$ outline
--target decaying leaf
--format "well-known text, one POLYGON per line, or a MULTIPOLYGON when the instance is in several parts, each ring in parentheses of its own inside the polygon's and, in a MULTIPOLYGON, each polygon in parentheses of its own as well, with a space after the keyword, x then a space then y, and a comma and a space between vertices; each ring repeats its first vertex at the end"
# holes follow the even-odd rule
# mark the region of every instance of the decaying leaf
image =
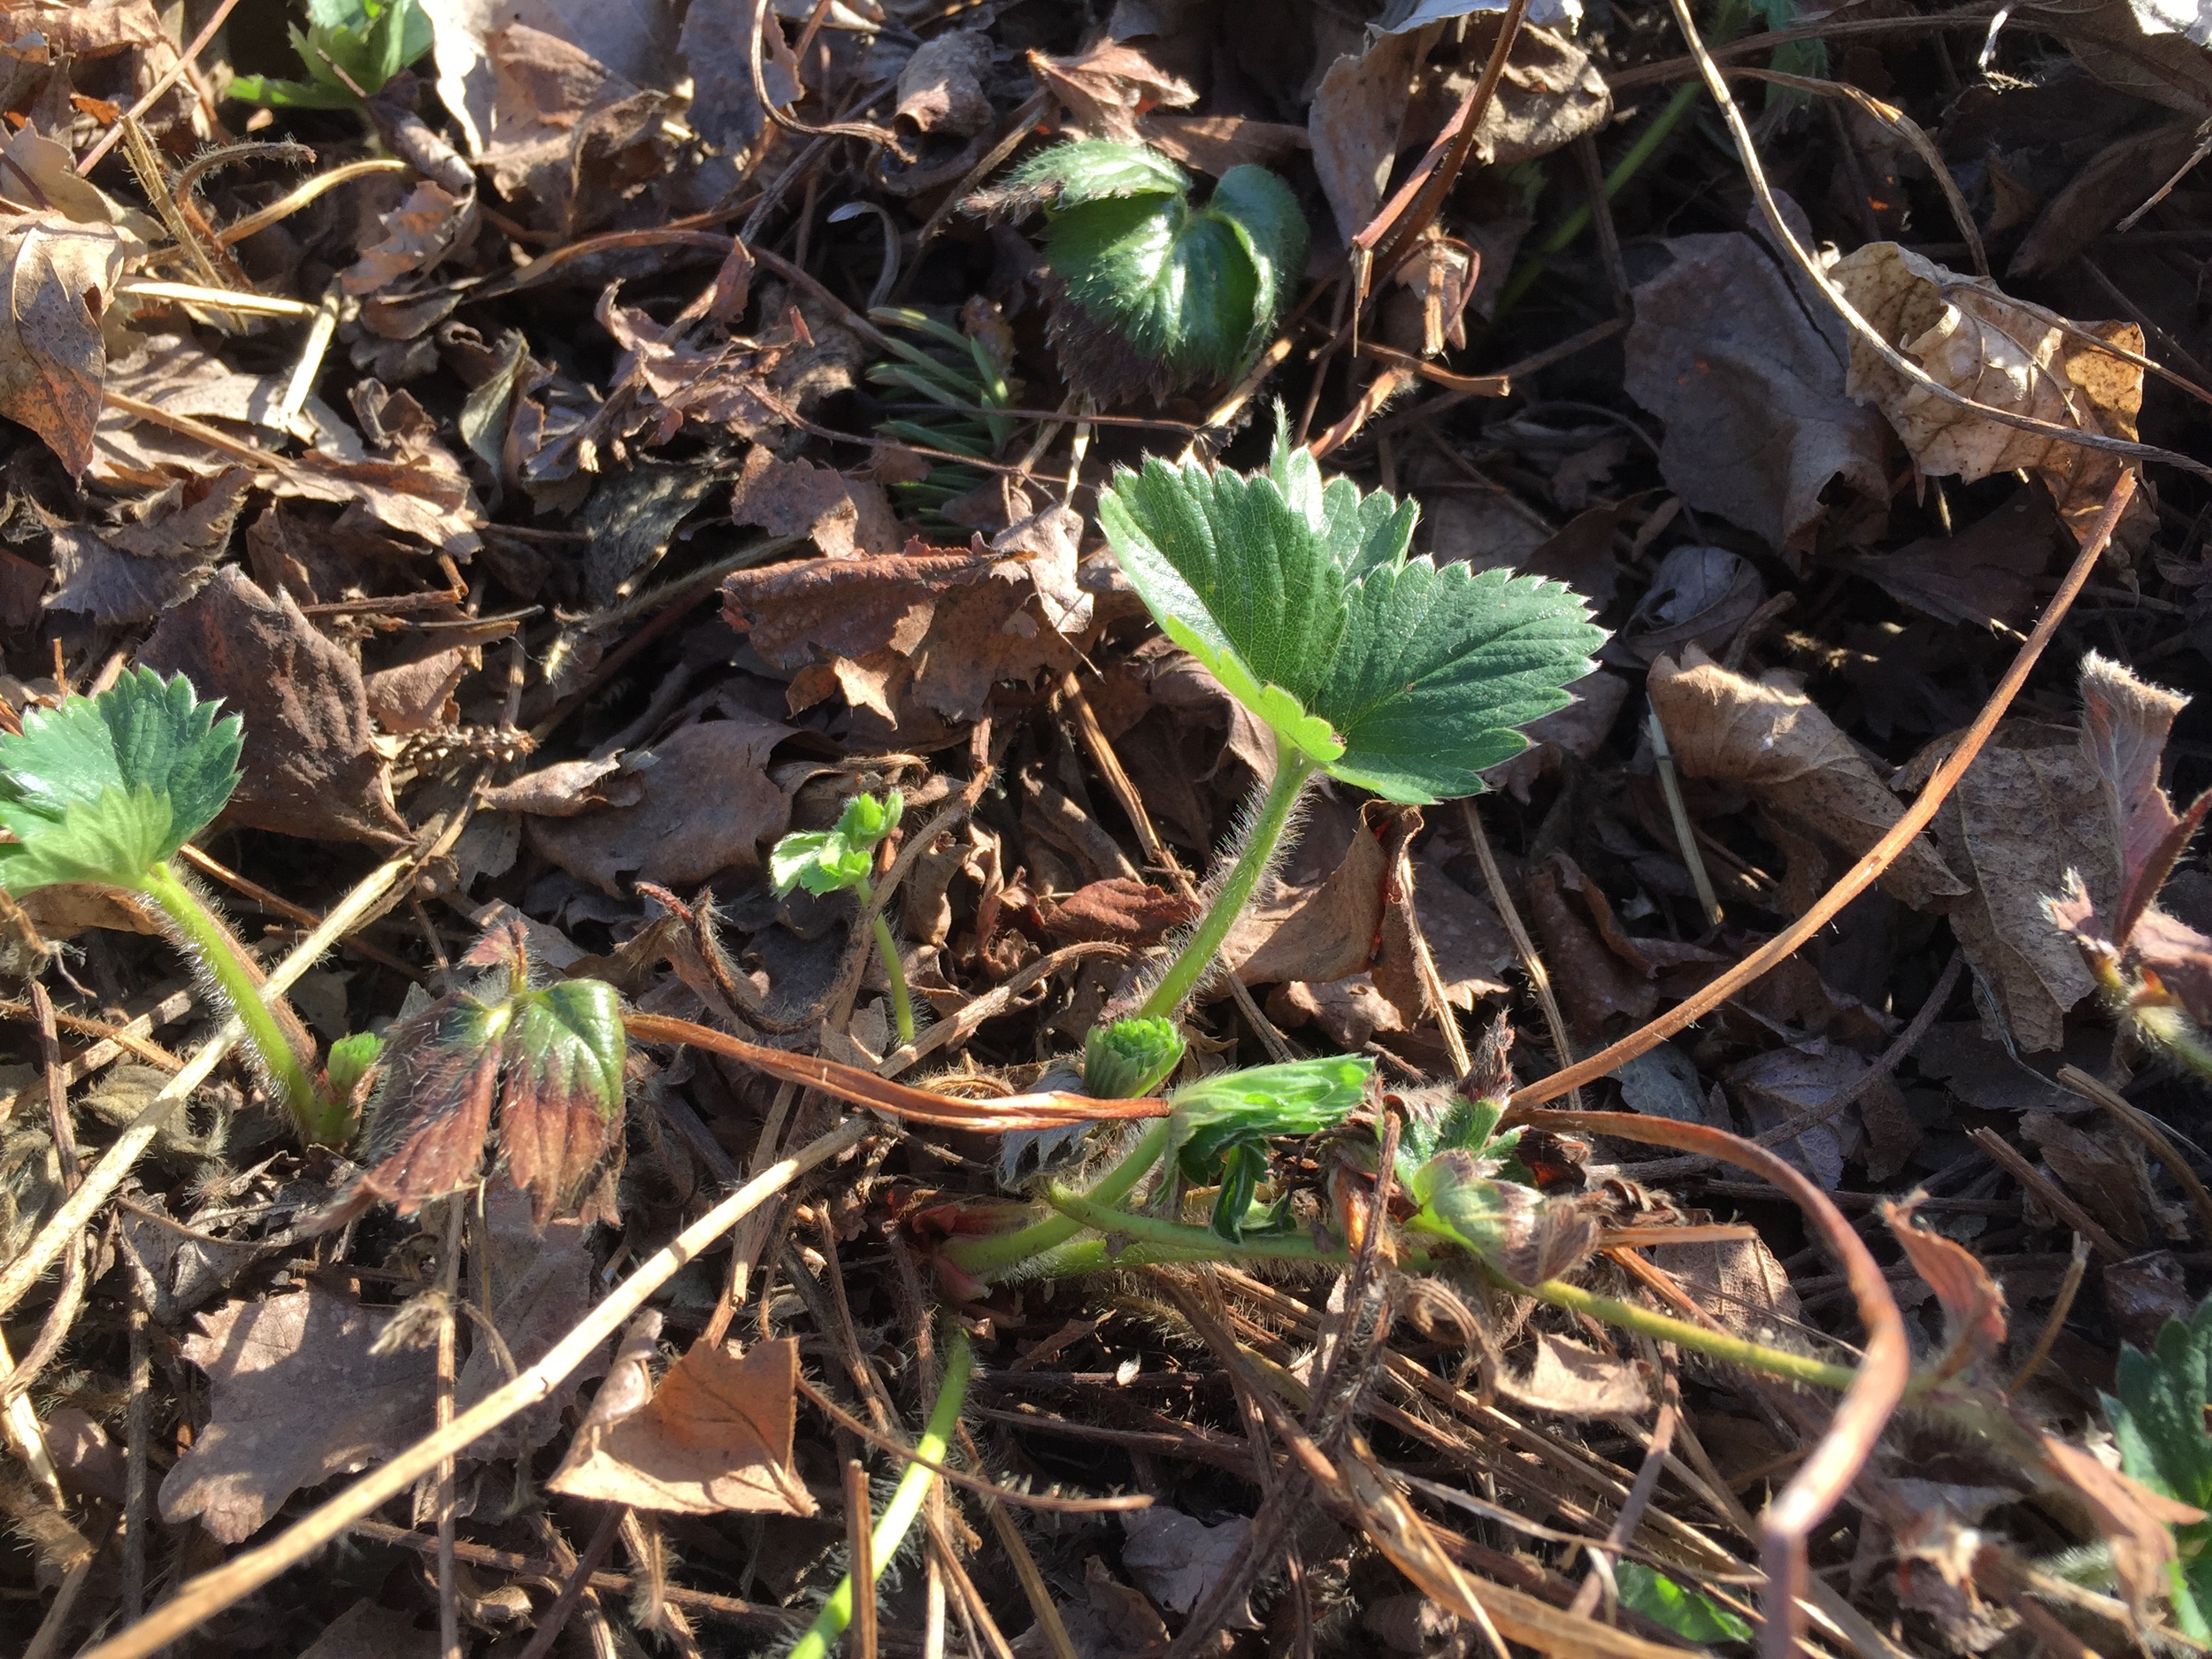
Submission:
MULTIPOLYGON (((1126 1537, 1122 1554, 1124 1565, 1141 1589, 1162 1607, 1187 1614, 1228 1567, 1251 1529, 1251 1521, 1240 1516, 1210 1526, 1165 1505, 1156 1503, 1122 1517, 1126 1537)), ((1225 1629, 1259 1630, 1248 1607, 1240 1605, 1225 1617, 1225 1629)))
POLYGON ((173 1525, 196 1517, 212 1537, 227 1544, 241 1543, 262 1527, 293 1491, 368 1467, 396 1453, 432 1427, 435 1355, 431 1346, 401 1346, 379 1356, 373 1344, 396 1313, 363 1309, 350 1299, 311 1285, 259 1302, 233 1302, 200 1317, 200 1333, 185 1338, 181 1351, 211 1378, 211 1420, 161 1482, 160 1513, 173 1525))
POLYGON ((572 1446, 548 1486, 566 1495, 687 1514, 712 1514, 733 1510, 798 1516, 813 1515, 816 1507, 791 1466, 799 1344, 787 1339, 759 1342, 741 1357, 703 1339, 695 1343, 653 1388, 647 1371, 660 1320, 655 1314, 634 1326, 572 1446))
POLYGON ((106 625, 144 622, 189 596, 204 583, 227 545, 253 475, 244 468, 234 467, 209 480, 180 484, 145 504, 145 517, 138 522, 99 530, 76 526, 57 526, 52 533, 54 564, 59 584, 43 601, 49 608, 82 612, 106 625))
POLYGON ((93 434, 99 418, 107 359, 100 326, 126 259, 140 249, 135 237, 114 226, 77 222, 58 211, 0 214, 0 265, 10 280, 5 316, 0 316, 0 414, 38 433, 72 475, 83 473, 93 461, 93 434))
POLYGON ((1594 1348, 1541 1332, 1536 1336, 1534 1363, 1525 1377, 1500 1376, 1499 1389, 1520 1404, 1551 1414, 1576 1417, 1639 1414, 1649 1407, 1649 1388, 1634 1364, 1605 1356, 1594 1348))
POLYGON ((1225 939, 1219 956, 1223 966, 1248 986, 1301 980, 1328 983, 1364 968, 1381 918, 1387 860, 1371 832, 1358 830, 1339 867, 1322 881, 1306 887, 1278 882, 1256 895, 1225 939))
MULTIPOLYGON (((558 1217, 539 1225, 526 1194, 509 1184, 493 1183, 484 1192, 486 1227, 472 1257, 472 1267, 512 1364, 518 1369, 533 1365, 582 1317, 591 1304, 594 1261, 588 1241, 592 1228, 579 1218, 558 1217)), ((470 1455, 485 1462, 525 1455, 552 1440, 580 1385, 603 1369, 605 1350, 567 1375, 546 1399, 532 1405, 472 1447, 470 1455)), ((479 1333, 455 1386, 456 1410, 464 1410, 509 1380, 511 1374, 494 1345, 479 1333)))
POLYGON ((1920 1277, 1935 1292, 1945 1314, 1947 1339, 1952 1349, 1943 1366, 1947 1373, 1994 1359, 2005 1342, 2007 1329, 2005 1293, 1970 1250, 1938 1233, 1920 1226, 1915 1218, 1916 1199, 1899 1204, 1883 1202, 1881 1216, 1920 1277))
POLYGON ((481 157, 502 196, 529 204, 536 221, 565 235, 596 223, 611 211, 625 189, 658 170, 660 120, 667 101, 662 94, 638 88, 565 39, 517 21, 489 34, 482 41, 496 90, 481 157))
POLYGON ((1881 422, 1847 396, 1845 354, 1832 317, 1810 309, 1766 249, 1748 234, 1728 233, 1673 238, 1665 244, 1673 263, 1635 289, 1635 322, 1626 340, 1628 392, 1665 422, 1659 462, 1668 485, 1696 508, 1721 514, 1786 552, 1809 552, 1827 512, 1822 493, 1838 478, 1864 496, 1885 501, 1888 493, 1881 422))
MULTIPOLYGON (((1832 842, 1855 857, 1868 849, 1902 814, 1902 805, 1850 741, 1785 674, 1755 681, 1722 667, 1693 645, 1677 660, 1663 659, 1653 666, 1647 687, 1681 767, 1687 775, 1739 784, 1752 792, 1770 816, 1807 837, 1832 842)), ((1967 888, 1924 840, 1915 840, 1881 878, 1886 889, 1915 909, 1963 894, 1967 888)))
POLYGON ((1890 595, 1940 622, 1986 628, 2001 624, 2019 630, 2032 615, 2039 598, 2034 584, 2048 565, 2057 542, 2058 523, 2047 496, 2024 487, 2011 500, 1955 536, 1915 541, 1893 553, 1857 557, 1851 567, 1880 585, 1890 595))
MULTIPOLYGON (((1841 293, 1881 336, 1947 388, 1992 408, 2101 435, 2133 440, 2145 371, 2098 348, 2100 339, 2141 355, 2144 334, 2134 323, 2071 324, 2008 296, 1986 280, 1962 276, 1891 242, 1875 242, 1845 255, 1830 273, 1841 293)), ((1996 423, 1939 398, 1885 364, 1863 341, 1854 337, 1850 346, 1849 393, 1882 411, 1924 474, 1957 474, 1970 481, 2014 469, 2028 470, 2043 480, 2078 539, 2098 511, 2124 464, 2123 458, 1996 423)))
POLYGON ((1033 51, 1028 55, 1031 66, 1040 81, 1068 110, 1073 127, 1090 136, 1127 142, 1141 141, 1135 117, 1156 107, 1184 107, 1197 102, 1198 93, 1187 81, 1157 66, 1141 49, 1108 36, 1081 53, 1057 58, 1033 51))

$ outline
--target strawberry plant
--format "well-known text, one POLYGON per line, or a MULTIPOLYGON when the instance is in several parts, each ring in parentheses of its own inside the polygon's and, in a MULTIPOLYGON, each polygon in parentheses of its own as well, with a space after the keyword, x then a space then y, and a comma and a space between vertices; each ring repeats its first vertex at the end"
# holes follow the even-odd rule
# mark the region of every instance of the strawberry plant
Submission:
POLYGON ((235 936, 173 862, 180 849, 219 816, 238 783, 242 728, 235 716, 218 720, 218 703, 197 700, 189 680, 139 668, 96 697, 69 696, 54 708, 27 710, 20 733, 0 736, 0 824, 14 839, 0 847, 0 889, 16 897, 58 883, 86 883, 124 889, 151 902, 173 939, 192 961, 211 998, 240 1018, 257 1071, 310 1140, 328 1142, 342 1136, 349 1118, 343 1098, 311 1076, 314 1046, 288 1005, 263 1003, 260 974, 235 936))
MULTIPOLYGON (((795 832, 781 838, 771 851, 770 872, 778 897, 787 896, 798 887, 818 896, 850 890, 864 910, 874 903, 870 879, 878 848, 896 828, 903 811, 903 795, 893 788, 881 802, 864 794, 849 800, 835 826, 826 832, 795 832)), ((910 993, 895 937, 880 912, 873 919, 874 938, 889 987, 898 1040, 902 1045, 914 1041, 916 1031, 910 993)))
POLYGON ((1339 478, 1324 484, 1317 463, 1279 430, 1271 465, 1248 476, 1148 459, 1141 472, 1121 472, 1100 500, 1099 518, 1117 557, 1160 626, 1273 732, 1277 749, 1276 776, 1247 817, 1232 866, 1182 951, 1144 1002, 1145 1014, 1170 1014, 1192 993, 1274 856, 1304 787, 1319 772, 1402 803, 1427 803, 1479 793, 1482 772, 1526 747, 1517 727, 1570 702, 1564 687, 1591 672, 1591 654, 1604 639, 1578 595, 1557 582, 1407 557, 1418 508, 1339 478))
POLYGON ((238 75, 230 81, 227 96, 245 102, 282 108, 353 109, 432 49, 433 22, 417 0, 307 0, 308 28, 303 34, 296 25, 287 26, 292 44, 307 74, 304 81, 256 75, 238 75))
MULTIPOLYGON (((2207 1409, 2212 1403, 2212 1297, 2205 1299, 2188 1321, 2169 1319, 2148 1353, 2124 1344, 2117 1363, 2116 1394, 2103 1397, 2125 1474, 2162 1495, 2201 1510, 2212 1509, 2212 1432, 2207 1432, 2207 1409)), ((2195 1644, 2212 1640, 2212 1519, 2175 1528, 2178 1559, 2170 1566, 2171 1605, 2182 1633, 2195 1644)))
POLYGON ((1190 177, 1167 156, 1141 144, 1090 140, 1056 145, 1018 167, 1005 188, 982 199, 987 210, 1021 211, 1041 205, 1047 215, 1046 257, 1058 291, 1048 330, 1064 373, 1074 391, 1101 405, 1148 388, 1156 396, 1231 378, 1259 347, 1305 264, 1309 230, 1294 195, 1273 173, 1251 164, 1229 168, 1202 207, 1192 206, 1190 177))

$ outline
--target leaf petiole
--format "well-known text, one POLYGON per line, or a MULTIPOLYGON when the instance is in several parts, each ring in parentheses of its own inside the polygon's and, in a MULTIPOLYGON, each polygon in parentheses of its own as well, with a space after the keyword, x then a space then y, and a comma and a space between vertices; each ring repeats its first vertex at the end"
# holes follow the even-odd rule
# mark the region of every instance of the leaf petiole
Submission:
MULTIPOLYGON (((879 912, 873 920, 873 933, 879 957, 887 979, 898 1042, 902 1047, 913 1043, 916 1034, 916 1025, 910 988, 895 937, 886 918, 879 912)), ((871 886, 864 880, 856 890, 863 908, 873 906, 874 899, 871 886)))
MULTIPOLYGON (((1056 1214, 1011 1233, 955 1238, 941 1251, 956 1268, 979 1279, 995 1279, 1074 1239, 1087 1225, 1065 1214, 1056 1214)), ((1117 1206, 1160 1159, 1169 1146, 1170 1128, 1166 1119, 1152 1123, 1130 1152, 1086 1195, 1091 1203, 1106 1210, 1117 1206)))

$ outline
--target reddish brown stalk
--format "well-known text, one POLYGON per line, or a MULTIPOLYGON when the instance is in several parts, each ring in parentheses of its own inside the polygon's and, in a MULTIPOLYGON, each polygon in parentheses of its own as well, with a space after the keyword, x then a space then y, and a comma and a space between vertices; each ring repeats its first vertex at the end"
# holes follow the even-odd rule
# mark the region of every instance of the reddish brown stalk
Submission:
POLYGON ((1882 1270, 1843 1214, 1814 1182, 1778 1156, 1740 1136, 1704 1125, 1625 1113, 1558 1111, 1531 1113, 1517 1107, 1506 1120, 1617 1137, 1717 1158, 1761 1176, 1793 1197, 1841 1263, 1866 1333, 1863 1359, 1825 1432, 1768 1509, 1762 1523, 1762 1567, 1768 1578, 1762 1647, 1766 1659, 1790 1659, 1803 1626, 1798 1603, 1809 1588, 1805 1540, 1855 1479, 1906 1389, 1910 1371, 1910 1356, 1902 1318, 1882 1270))
POLYGON ((1050 1128, 1101 1120, 1159 1118, 1169 1114, 1169 1102, 1156 1098, 1109 1101, 1052 1091, 993 1100, 970 1101, 929 1093, 838 1062, 750 1043, 690 1021, 631 1012, 623 1020, 631 1038, 650 1043, 686 1044, 733 1058, 779 1079, 828 1093, 843 1100, 936 1127, 987 1133, 1050 1128))
POLYGON ((1516 1107, 1534 1106, 1609 1074, 1722 1005, 1801 947, 1881 875, 1930 822, 1993 733, 2099 560, 2135 488, 2135 475, 2129 471, 2116 484, 2070 569, 2046 607, 2042 617, 1975 721, 1898 822, 1799 919, 1755 952, 1688 999, 1599 1053, 1514 1093, 1516 1107))

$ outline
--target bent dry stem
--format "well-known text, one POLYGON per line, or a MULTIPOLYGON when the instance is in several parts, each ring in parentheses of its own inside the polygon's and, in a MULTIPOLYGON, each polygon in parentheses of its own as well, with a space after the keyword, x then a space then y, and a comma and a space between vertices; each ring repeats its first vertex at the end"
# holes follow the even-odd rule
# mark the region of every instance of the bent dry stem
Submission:
MULTIPOLYGON (((954 1323, 946 1373, 922 1436, 915 1448, 918 1459, 906 1467, 890 1502, 872 1532, 872 1555, 877 1578, 899 1549, 919 1511, 936 1472, 928 1465, 944 1461, 963 1406, 972 1369, 972 1348, 965 1331, 954 1323)), ((854 1581, 849 1573, 840 1583, 811 1625, 791 1651, 790 1659, 825 1659, 851 1622, 855 1596, 854 1581)))

